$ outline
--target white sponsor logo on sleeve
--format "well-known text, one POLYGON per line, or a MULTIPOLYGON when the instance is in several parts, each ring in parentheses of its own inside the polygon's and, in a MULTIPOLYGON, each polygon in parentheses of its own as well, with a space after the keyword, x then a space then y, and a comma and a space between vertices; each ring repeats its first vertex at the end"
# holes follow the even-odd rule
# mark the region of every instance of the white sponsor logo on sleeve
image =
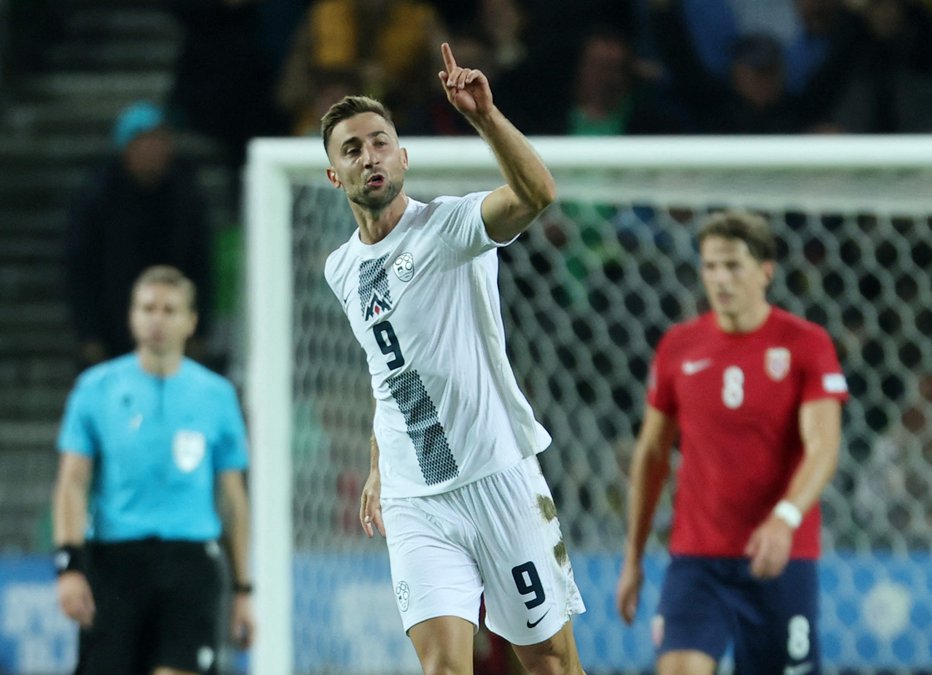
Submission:
POLYGON ((822 381, 822 385, 824 390, 829 393, 840 393, 848 391, 846 380, 844 375, 839 373, 823 374, 822 381))

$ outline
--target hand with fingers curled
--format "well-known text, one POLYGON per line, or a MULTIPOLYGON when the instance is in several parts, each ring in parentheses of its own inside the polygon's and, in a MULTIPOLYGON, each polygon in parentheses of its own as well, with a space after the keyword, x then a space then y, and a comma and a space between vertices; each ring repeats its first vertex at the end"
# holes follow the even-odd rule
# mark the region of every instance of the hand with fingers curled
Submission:
POLYGON ((640 598, 640 593, 644 579, 642 565, 639 561, 625 560, 625 562, 616 587, 616 608, 626 624, 631 625, 634 621, 640 598))
POLYGON ((359 516, 361 525, 368 538, 373 538, 376 528, 384 538, 385 534, 380 501, 381 483, 379 470, 376 468, 371 470, 362 491, 360 502, 360 512, 359 516))
POLYGON ((771 515, 753 532, 745 549, 745 553, 750 559, 750 568, 753 576, 762 579, 770 579, 779 576, 784 570, 790 559, 793 540, 793 529, 777 516, 771 515))
POLYGON ((65 615, 76 621, 84 628, 88 628, 92 625, 96 611, 93 595, 86 577, 82 572, 68 571, 58 577, 58 590, 59 603, 65 615))
POLYGON ((444 42, 441 46, 444 68, 438 75, 448 99, 455 109, 468 118, 489 113, 493 108, 493 98, 489 82, 483 71, 458 66, 449 43, 444 42))

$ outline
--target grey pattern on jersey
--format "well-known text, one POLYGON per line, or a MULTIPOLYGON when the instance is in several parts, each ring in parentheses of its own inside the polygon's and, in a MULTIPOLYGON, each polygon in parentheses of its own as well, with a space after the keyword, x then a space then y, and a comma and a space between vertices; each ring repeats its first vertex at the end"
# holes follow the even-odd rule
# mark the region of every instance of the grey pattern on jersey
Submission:
POLYGON ((413 443, 421 472, 428 486, 452 479, 458 475, 459 469, 447 441, 445 432, 438 418, 437 411, 426 390, 417 371, 410 371, 388 378, 387 382, 394 398, 405 419, 409 436, 413 443))
POLYGON ((359 269, 359 295, 363 317, 367 320, 373 316, 391 308, 391 297, 385 265, 388 255, 377 259, 361 261, 359 269))

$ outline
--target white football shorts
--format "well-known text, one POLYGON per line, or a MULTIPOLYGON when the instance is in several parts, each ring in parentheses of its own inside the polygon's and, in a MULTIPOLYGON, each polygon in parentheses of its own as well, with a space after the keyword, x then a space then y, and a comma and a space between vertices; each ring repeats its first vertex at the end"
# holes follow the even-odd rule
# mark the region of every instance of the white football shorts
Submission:
POLYGON ((440 495, 381 500, 395 594, 405 632, 418 623, 438 616, 458 616, 478 626, 481 595, 485 595, 486 627, 517 646, 539 643, 555 635, 572 615, 586 611, 575 581, 552 498, 536 457, 530 457, 503 471, 440 495))

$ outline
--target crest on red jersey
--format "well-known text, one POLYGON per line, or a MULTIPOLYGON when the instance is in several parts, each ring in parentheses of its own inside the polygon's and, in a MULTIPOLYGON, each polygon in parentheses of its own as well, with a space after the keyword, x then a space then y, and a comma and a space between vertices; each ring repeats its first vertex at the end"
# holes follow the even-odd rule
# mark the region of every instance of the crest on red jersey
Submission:
POLYGON ((775 347, 767 350, 765 354, 765 369, 768 376, 775 381, 781 381, 786 377, 790 369, 791 356, 789 350, 783 347, 775 347))

